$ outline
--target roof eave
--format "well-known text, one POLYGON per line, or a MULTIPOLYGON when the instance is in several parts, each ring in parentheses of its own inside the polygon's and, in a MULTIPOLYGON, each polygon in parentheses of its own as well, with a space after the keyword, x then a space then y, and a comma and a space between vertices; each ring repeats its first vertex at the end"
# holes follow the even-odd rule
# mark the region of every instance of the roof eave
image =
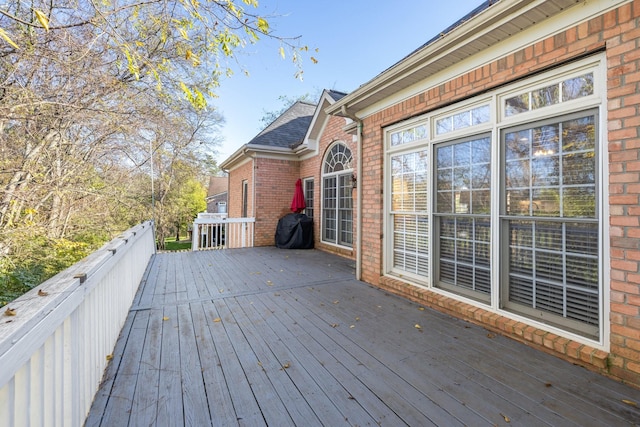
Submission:
MULTIPOLYGON (((435 73, 452 61, 460 61, 462 55, 469 57, 477 53, 478 49, 467 49, 464 53, 461 48, 472 44, 489 45, 501 41, 497 34, 503 35, 503 40, 511 36, 501 27, 506 23, 514 22, 517 17, 527 14, 535 15, 538 19, 529 23, 532 25, 550 17, 549 11, 558 13, 576 4, 576 0, 501 0, 454 28, 439 39, 423 47, 327 108, 327 114, 353 117, 359 112, 386 97, 385 92, 399 91, 412 85, 418 80, 415 76, 422 73, 421 79, 428 77, 431 68, 435 73), (456 52, 455 58, 450 53, 456 52)), ((527 19, 523 19, 517 24, 526 24, 527 19)))

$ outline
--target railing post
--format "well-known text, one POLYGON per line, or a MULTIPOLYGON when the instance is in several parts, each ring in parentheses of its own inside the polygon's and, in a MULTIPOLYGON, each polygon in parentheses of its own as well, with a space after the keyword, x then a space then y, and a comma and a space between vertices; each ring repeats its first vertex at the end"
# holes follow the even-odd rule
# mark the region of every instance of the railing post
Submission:
POLYGON ((199 224, 198 224, 194 221, 192 228, 192 251, 196 251, 199 250, 199 224))

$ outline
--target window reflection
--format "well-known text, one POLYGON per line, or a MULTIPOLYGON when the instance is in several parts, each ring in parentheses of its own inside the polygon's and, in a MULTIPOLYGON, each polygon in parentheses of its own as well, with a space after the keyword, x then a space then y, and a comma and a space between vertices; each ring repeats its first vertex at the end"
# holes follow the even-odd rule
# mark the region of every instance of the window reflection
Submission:
POLYGON ((595 120, 593 116, 507 133, 504 140, 505 148, 505 178, 507 214, 531 216, 576 217, 595 217, 595 178, 596 174, 595 153, 595 120))
POLYGON ((437 215, 440 232, 438 242, 438 285, 465 294, 469 293, 485 300, 490 293, 490 272, 489 268, 490 246, 489 220, 490 210, 490 157, 491 142, 489 137, 438 146, 436 150, 437 165, 436 184, 437 194, 435 211, 437 215))
POLYGON ((543 108, 563 102, 577 99, 594 94, 594 86, 593 73, 589 73, 581 76, 568 79, 555 84, 525 92, 512 97, 506 98, 504 106, 504 115, 508 117, 533 110, 543 108))

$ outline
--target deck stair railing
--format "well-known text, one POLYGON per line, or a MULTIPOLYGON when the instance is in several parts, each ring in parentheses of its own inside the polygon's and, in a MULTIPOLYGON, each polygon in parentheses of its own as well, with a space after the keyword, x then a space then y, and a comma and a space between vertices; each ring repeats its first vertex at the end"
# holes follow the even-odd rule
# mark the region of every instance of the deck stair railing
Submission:
POLYGON ((194 220, 192 236, 192 250, 239 248, 253 247, 254 226, 255 218, 223 218, 199 217, 194 220))
POLYGON ((155 253, 155 240, 153 222, 149 221, 130 229, 81 261, 43 283, 0 310, 0 426, 83 426, 133 299, 140 284, 151 256, 155 253))

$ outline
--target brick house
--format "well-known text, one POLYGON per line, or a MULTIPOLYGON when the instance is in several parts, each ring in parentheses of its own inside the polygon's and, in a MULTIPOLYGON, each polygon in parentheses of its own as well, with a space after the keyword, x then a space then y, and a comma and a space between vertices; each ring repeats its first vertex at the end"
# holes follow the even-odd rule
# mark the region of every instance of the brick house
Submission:
POLYGON ((221 177, 213 176, 209 178, 209 184, 206 200, 208 213, 227 213, 228 191, 228 176, 221 177))
POLYGON ((356 193, 354 186, 355 162, 357 153, 354 136, 345 131, 353 121, 349 119, 328 115, 324 110, 345 95, 339 92, 324 90, 317 105, 299 101, 294 104, 249 142, 241 147, 220 165, 229 175, 229 190, 228 213, 230 218, 255 217, 254 246, 273 246, 277 220, 289 213, 297 179, 302 179, 307 207, 305 213, 314 219, 314 231, 315 247, 352 258, 357 236, 354 232, 356 218, 356 210, 353 204, 356 193))
POLYGON ((571 0, 488 1, 393 66, 327 108, 329 114, 352 118, 360 150, 358 182, 362 215, 355 228, 362 238, 356 249, 359 278, 381 288, 470 321, 576 363, 640 387, 640 156, 640 1, 597 0, 582 3, 571 0))

